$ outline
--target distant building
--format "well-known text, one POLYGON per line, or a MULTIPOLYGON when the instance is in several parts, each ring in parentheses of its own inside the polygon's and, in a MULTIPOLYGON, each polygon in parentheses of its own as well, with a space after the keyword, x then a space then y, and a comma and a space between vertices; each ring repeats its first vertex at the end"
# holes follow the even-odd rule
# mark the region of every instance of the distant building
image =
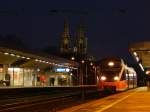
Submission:
POLYGON ((69 30, 69 26, 67 18, 65 18, 64 25, 64 31, 62 35, 61 43, 60 48, 60 52, 63 54, 67 54, 71 52, 71 43, 72 45, 71 40, 71 36, 69 30))
POLYGON ((85 35, 85 26, 84 28, 83 20, 81 20, 77 30, 77 36, 76 34, 77 38, 76 36, 77 42, 76 40, 77 51, 78 53, 83 55, 87 54, 87 37, 85 35))
POLYGON ((83 22, 83 20, 80 20, 80 22, 77 28, 76 35, 74 36, 74 40, 72 37, 69 30, 69 24, 67 18, 65 18, 64 23, 64 31, 62 35, 60 49, 61 54, 66 57, 69 58, 71 58, 73 55, 77 60, 84 59, 85 59, 87 55, 87 37, 85 35, 85 28, 83 22))

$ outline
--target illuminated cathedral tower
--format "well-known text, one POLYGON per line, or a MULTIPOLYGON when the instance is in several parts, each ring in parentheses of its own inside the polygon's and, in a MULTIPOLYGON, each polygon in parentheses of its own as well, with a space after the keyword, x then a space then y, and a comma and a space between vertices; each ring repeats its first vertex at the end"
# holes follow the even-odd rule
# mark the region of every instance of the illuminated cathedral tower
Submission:
POLYGON ((77 59, 75 60, 85 59, 85 58, 87 54, 87 37, 85 35, 85 27, 83 23, 83 21, 81 18, 79 24, 77 28, 76 35, 74 37, 76 38, 72 39, 74 38, 71 38, 69 30, 69 26, 67 18, 65 18, 64 25, 64 31, 62 35, 61 43, 60 47, 61 55, 65 57, 66 58, 74 57, 77 59))
POLYGON ((76 37, 76 41, 77 53, 81 55, 84 55, 84 57, 87 53, 87 37, 85 35, 85 27, 83 23, 83 20, 81 19, 78 27, 76 37))
POLYGON ((71 49, 71 38, 69 30, 69 26, 67 18, 65 18, 64 23, 64 31, 62 35, 61 44, 60 49, 61 53, 65 54, 70 53, 71 49))

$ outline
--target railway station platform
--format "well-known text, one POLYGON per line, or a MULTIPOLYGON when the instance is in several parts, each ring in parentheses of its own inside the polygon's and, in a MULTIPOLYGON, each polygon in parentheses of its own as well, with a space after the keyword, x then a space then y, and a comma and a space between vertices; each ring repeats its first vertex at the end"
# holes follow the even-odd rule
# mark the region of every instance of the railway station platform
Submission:
POLYGON ((150 112, 150 89, 149 89, 146 87, 142 87, 134 89, 128 91, 115 94, 110 96, 95 100, 79 105, 75 106, 59 111, 60 112, 150 112))

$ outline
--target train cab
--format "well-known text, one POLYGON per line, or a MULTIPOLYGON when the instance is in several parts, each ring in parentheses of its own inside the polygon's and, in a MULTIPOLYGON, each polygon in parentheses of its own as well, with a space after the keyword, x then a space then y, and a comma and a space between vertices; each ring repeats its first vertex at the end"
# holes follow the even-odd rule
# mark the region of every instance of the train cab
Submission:
POLYGON ((97 83, 98 81, 98 90, 102 91, 108 89, 109 89, 113 91, 122 91, 126 90, 130 88, 136 87, 136 73, 133 68, 127 66, 121 58, 113 57, 109 58, 106 58, 101 60, 98 65, 99 69, 98 79, 97 83))

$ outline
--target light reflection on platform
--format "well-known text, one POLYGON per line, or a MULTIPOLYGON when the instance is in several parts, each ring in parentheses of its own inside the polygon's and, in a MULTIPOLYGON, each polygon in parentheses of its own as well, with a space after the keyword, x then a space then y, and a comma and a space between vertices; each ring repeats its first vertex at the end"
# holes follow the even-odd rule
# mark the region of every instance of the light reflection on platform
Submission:
POLYGON ((77 106, 71 107, 67 109, 60 111, 58 112, 149 112, 150 110, 150 105, 149 107, 150 102, 149 98, 150 100, 150 92, 147 87, 141 87, 139 88, 138 88, 124 92, 117 94, 113 95, 100 99, 91 101, 77 106))

